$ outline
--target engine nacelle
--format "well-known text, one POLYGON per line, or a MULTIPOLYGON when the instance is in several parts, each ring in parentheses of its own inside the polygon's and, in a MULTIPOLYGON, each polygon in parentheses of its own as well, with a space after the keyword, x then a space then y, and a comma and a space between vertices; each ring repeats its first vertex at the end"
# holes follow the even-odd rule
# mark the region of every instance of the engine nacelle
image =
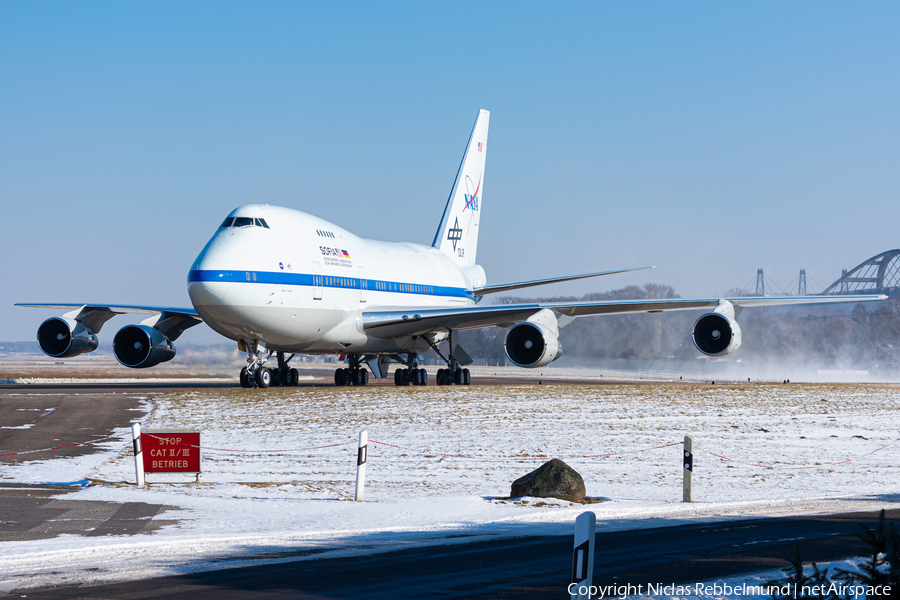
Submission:
POLYGON ((546 327, 538 323, 526 321, 515 325, 509 329, 505 338, 504 345, 507 358, 516 366, 530 368, 538 368, 546 365, 562 356, 562 347, 557 337, 546 327))
POLYGON ((148 368, 170 360, 176 356, 176 350, 174 346, 158 329, 145 325, 129 325, 119 330, 113 341, 113 348, 116 359, 124 366, 132 368, 148 368))
POLYGON ((60 317, 53 317, 40 324, 37 334, 37 340, 42 351, 49 356, 57 358, 70 357, 96 350, 98 346, 98 338, 80 323, 72 319, 60 317))
POLYGON ((695 347, 703 354, 717 357, 729 355, 740 347, 742 340, 742 332, 736 321, 729 316, 718 312, 704 314, 698 318, 693 327, 692 336, 695 347))

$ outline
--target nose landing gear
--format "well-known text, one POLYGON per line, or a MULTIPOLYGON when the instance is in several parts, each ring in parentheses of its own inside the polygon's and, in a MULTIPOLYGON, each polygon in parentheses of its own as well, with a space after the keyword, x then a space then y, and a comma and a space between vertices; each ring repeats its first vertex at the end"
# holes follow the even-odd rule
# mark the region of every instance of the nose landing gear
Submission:
POLYGON ((283 352, 275 352, 278 366, 272 370, 264 366, 266 362, 273 355, 271 351, 264 358, 259 351, 258 340, 245 342, 248 355, 248 365, 240 371, 240 383, 242 388, 267 388, 271 386, 277 386, 290 387, 299 385, 299 372, 294 368, 290 368, 288 364, 295 354, 285 360, 283 352))

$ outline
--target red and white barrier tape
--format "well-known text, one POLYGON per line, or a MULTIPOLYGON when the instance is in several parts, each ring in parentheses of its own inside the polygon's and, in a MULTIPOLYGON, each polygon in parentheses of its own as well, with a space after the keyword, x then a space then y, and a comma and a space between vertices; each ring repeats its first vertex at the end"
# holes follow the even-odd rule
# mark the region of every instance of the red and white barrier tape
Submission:
MULTIPOLYGON (((546 461, 553 457, 544 455, 532 456, 510 456, 488 455, 468 455, 456 453, 446 453, 431 451, 424 451, 379 441, 372 439, 367 440, 374 444, 405 450, 418 455, 435 456, 450 458, 481 459, 479 460, 524 462, 531 461, 546 461)), ((581 455, 555 456, 555 457, 568 459, 603 458, 643 452, 684 444, 680 441, 626 452, 586 455, 581 455)))
POLYGON ((38 453, 61 449, 105 442, 109 440, 117 439, 121 439, 126 436, 113 435, 104 438, 77 443, 73 443, 59 446, 35 450, 22 451, 0 454, 0 457, 5 457, 38 453))
MULTIPOLYGON (((173 444, 177 446, 196 448, 208 452, 220 452, 250 454, 287 454, 298 453, 321 449, 345 446, 356 444, 356 440, 347 442, 309 447, 305 448, 293 449, 261 450, 249 450, 218 448, 183 443, 173 444)), ((141 435, 150 437, 156 439, 168 439, 146 432, 142 432, 141 435)))
MULTIPOLYGON (((510 456, 451 453, 421 450, 380 441, 369 439, 372 444, 393 448, 421 456, 448 458, 473 459, 485 461, 511 462, 546 461, 553 457, 546 455, 510 456)), ((722 460, 756 468, 770 469, 803 470, 832 467, 849 463, 881 451, 900 442, 900 438, 869 452, 840 461, 807 466, 770 465, 746 462, 694 446, 694 453, 703 452, 722 460)), ((344 447, 358 444, 355 439, 346 442, 293 449, 257 450, 218 448, 180 443, 179 446, 196 448, 202 451, 247 454, 293 454, 340 447, 344 447)), ((3 453, 0 457, 14 456, 32 454, 75 447, 102 443, 127 437, 121 435, 112 435, 100 439, 57 446, 42 449, 3 453)), ((598 454, 561 456, 566 459, 596 459, 635 454, 684 444, 679 441, 629 451, 598 454)), ((165 439, 151 433, 143 432, 142 435, 157 439, 165 439)))
POLYGON ((899 442, 900 438, 874 450, 851 458, 840 461, 815 465, 801 466, 775 465, 768 465, 745 462, 708 451, 700 449, 695 450, 695 455, 698 450, 726 461, 733 462, 747 466, 768 469, 803 470, 832 467, 849 463, 871 455, 881 451, 899 442))

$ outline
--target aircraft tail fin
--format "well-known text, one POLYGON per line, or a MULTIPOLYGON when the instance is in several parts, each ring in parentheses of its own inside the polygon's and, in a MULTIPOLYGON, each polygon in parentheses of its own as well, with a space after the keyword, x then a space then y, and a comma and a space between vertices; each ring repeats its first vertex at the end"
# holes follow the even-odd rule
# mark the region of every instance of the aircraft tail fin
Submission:
POLYGON ((432 245, 452 258, 459 267, 474 266, 476 258, 480 212, 484 183, 484 172, 490 112, 482 109, 478 115, 432 245))

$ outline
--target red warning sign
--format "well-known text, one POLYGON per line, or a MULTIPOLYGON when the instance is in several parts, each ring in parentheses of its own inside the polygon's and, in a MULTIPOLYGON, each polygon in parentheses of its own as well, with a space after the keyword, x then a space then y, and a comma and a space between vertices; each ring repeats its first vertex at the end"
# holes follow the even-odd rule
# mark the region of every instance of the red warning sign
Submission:
POLYGON ((141 436, 144 472, 177 472, 200 473, 200 431, 168 431, 144 431, 141 436))

